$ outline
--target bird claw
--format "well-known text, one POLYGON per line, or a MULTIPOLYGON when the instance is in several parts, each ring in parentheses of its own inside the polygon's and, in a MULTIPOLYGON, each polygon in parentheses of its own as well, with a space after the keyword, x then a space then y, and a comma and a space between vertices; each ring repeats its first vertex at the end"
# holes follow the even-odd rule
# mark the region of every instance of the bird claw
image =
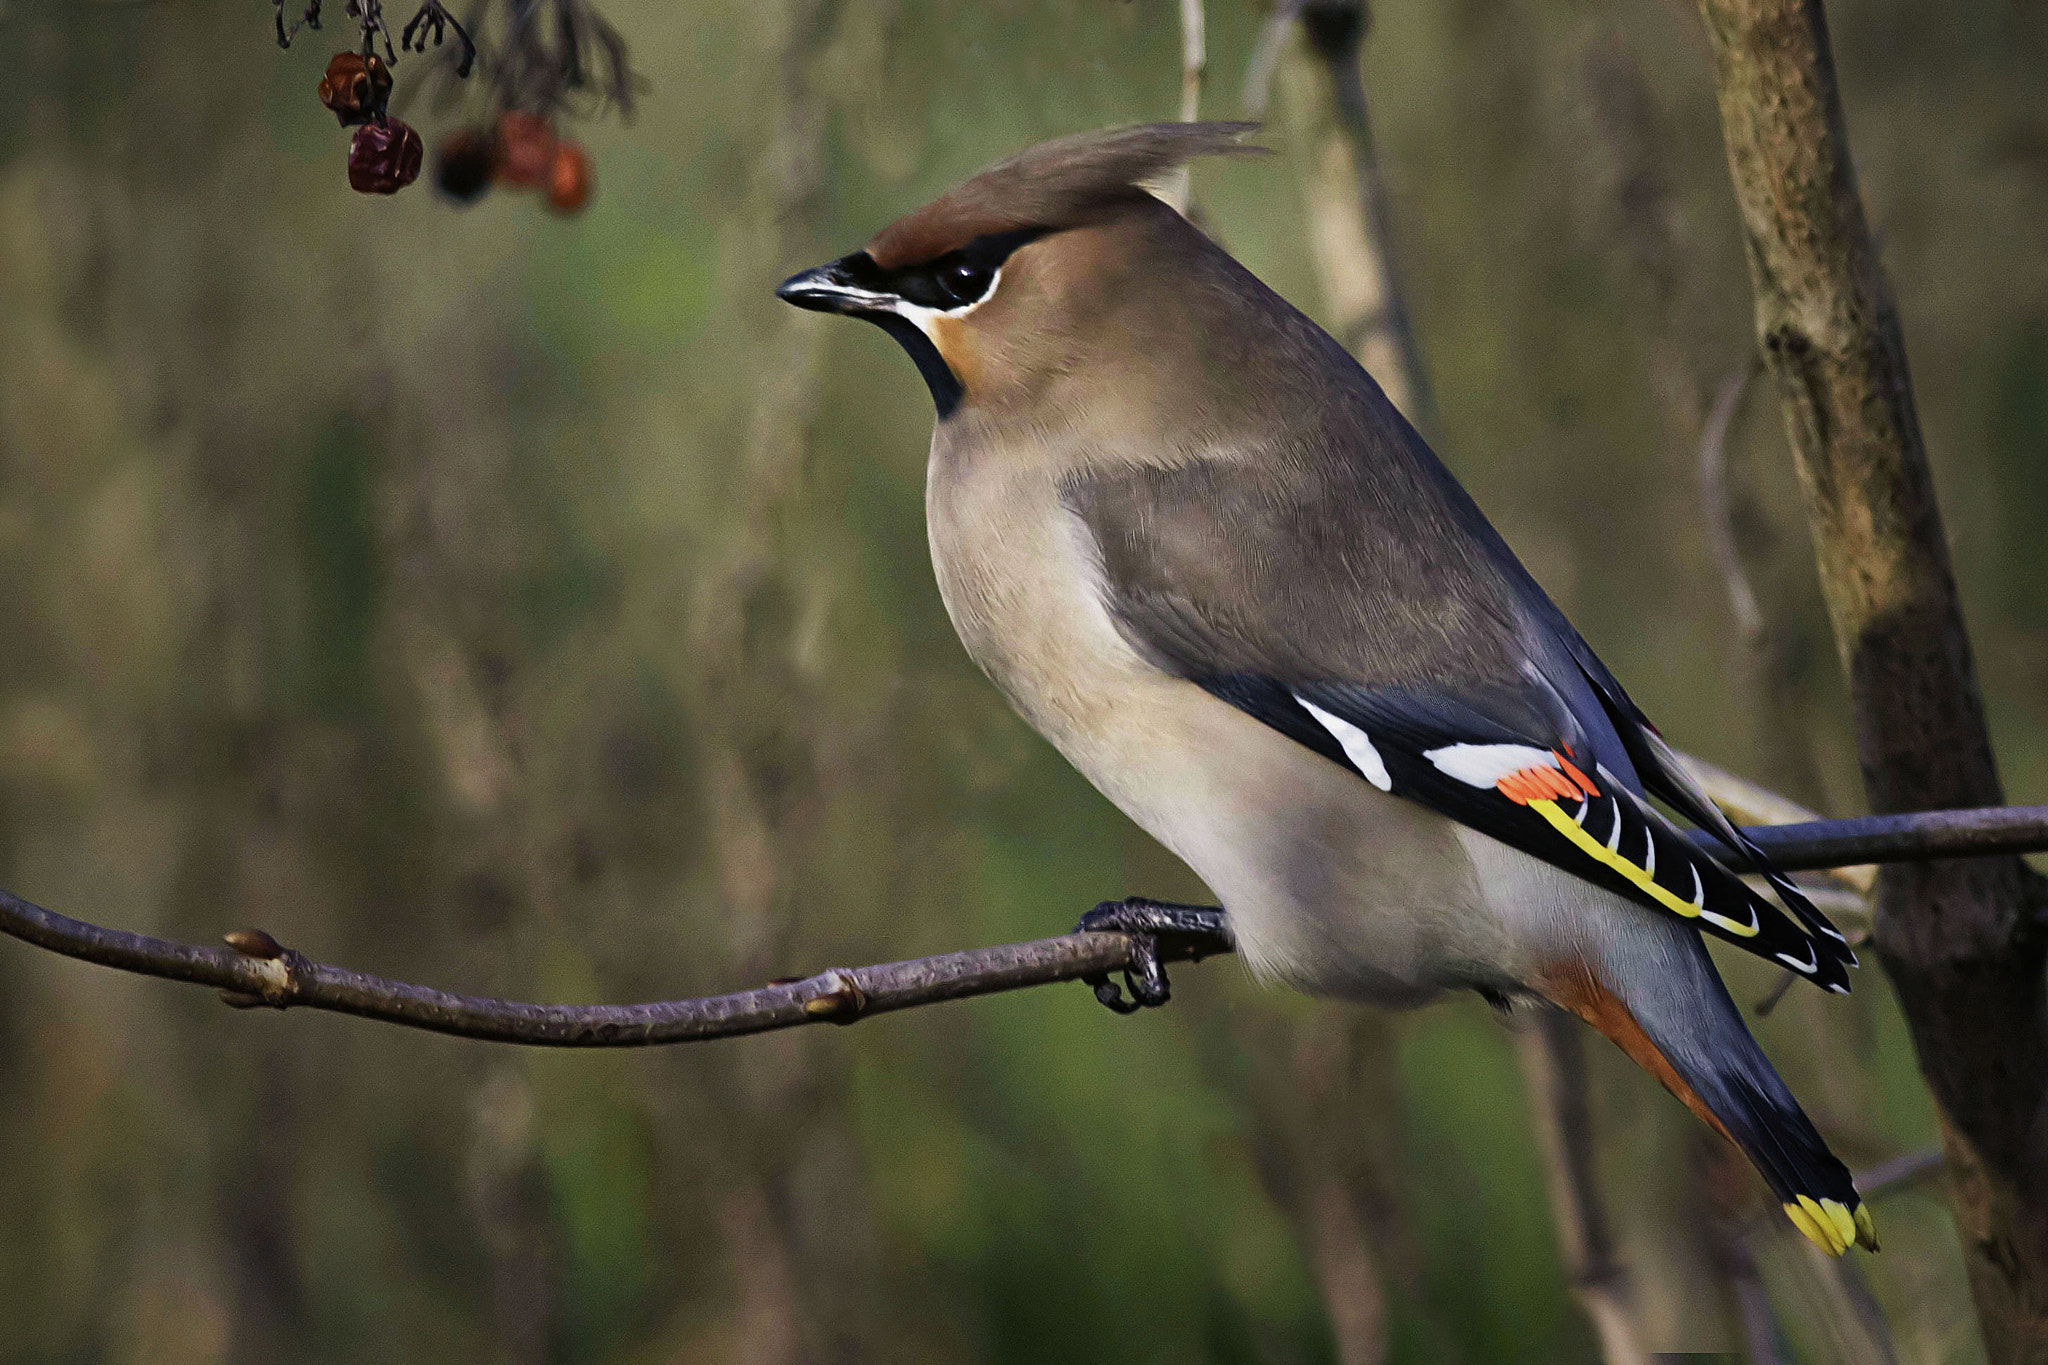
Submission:
POLYGON ((1174 960, 1198 960, 1205 955, 1230 951, 1235 947, 1224 914, 1220 909, 1133 899, 1101 903, 1081 919, 1074 932, 1112 932, 1126 934, 1132 942, 1131 964, 1121 972, 1129 1000, 1107 973, 1084 977, 1083 982, 1093 988, 1097 1001, 1117 1014, 1128 1014, 1165 1005, 1171 998, 1170 983, 1163 968, 1162 941, 1174 960))

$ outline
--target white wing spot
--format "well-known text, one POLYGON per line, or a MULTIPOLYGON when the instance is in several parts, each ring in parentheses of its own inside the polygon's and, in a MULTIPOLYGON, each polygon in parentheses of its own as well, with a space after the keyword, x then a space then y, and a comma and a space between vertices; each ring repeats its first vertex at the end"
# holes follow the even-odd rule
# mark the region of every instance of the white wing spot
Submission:
POLYGON ((1804 963, 1782 952, 1773 954, 1777 959, 1794 970, 1806 975, 1811 975, 1817 970, 1818 964, 1817 954, 1814 953, 1812 946, 1808 944, 1808 960, 1804 963))
POLYGON ((1643 865, 1646 874, 1654 878, 1656 867, 1656 856, 1654 831, 1646 823, 1645 830, 1646 847, 1643 865))
POLYGON ((1619 798, 1611 798, 1614 809, 1614 821, 1607 840, 1607 847, 1609 852, 1618 854, 1622 828, 1622 809, 1619 798))
POLYGON ((1370 783, 1382 791, 1391 791, 1391 778, 1380 754, 1368 735, 1359 727, 1340 717, 1328 712, 1296 694, 1295 699, 1336 739, 1346 755, 1370 783))
POLYGON ((1697 907, 1704 907, 1704 888, 1696 865, 1688 862, 1688 869, 1691 873, 1694 887, 1691 904, 1697 907))
POLYGON ((1424 752, 1424 757, 1446 775, 1477 788, 1492 788, 1503 778, 1532 767, 1559 768, 1557 757, 1548 751, 1525 745, 1509 744, 1456 744, 1424 752))

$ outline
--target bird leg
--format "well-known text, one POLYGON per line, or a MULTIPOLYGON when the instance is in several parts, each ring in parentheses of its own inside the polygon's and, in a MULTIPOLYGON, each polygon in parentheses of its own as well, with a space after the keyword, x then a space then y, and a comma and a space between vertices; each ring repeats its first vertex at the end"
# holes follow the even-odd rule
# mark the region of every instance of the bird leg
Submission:
POLYGON ((1171 987, 1162 965, 1166 961, 1195 961, 1204 956, 1232 951, 1235 943, 1222 909, 1131 898, 1101 903, 1081 919, 1074 932, 1111 932, 1127 934, 1132 941, 1131 964, 1123 972, 1128 1001, 1108 973, 1083 978, 1103 1005, 1122 1015, 1168 1003, 1171 987))

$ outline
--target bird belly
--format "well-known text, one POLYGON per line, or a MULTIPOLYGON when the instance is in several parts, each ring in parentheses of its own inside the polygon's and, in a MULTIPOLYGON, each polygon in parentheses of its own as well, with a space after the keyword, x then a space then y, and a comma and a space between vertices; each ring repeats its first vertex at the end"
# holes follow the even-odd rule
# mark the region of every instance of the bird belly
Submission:
POLYGON ((1454 823, 1416 804, 1393 797, 1201 689, 1150 665, 1118 633, 1094 586, 1097 572, 1085 533, 1055 500, 998 499, 1001 516, 956 489, 935 490, 930 501, 932 546, 942 595, 966 649, 1024 717, 1134 821, 1188 864, 1214 891, 1228 913, 1241 954, 1255 973, 1311 992, 1411 1005, 1453 986, 1515 990, 1521 953, 1482 888, 1454 823), (1034 502, 1045 511, 1037 517, 1016 512, 1034 502))

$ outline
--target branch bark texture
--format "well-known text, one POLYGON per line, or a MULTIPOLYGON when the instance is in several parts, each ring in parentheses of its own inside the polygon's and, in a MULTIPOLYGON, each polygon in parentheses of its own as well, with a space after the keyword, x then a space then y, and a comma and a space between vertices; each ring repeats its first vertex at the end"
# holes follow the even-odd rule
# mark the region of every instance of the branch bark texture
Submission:
MULTIPOLYGON (((1826 600, 1853 699, 1859 759, 1871 806, 1880 813, 2000 802, 2001 792, 1910 384, 1901 328, 1859 199, 1821 0, 1699 0, 1711 44, 1724 134, 1751 265, 1760 342, 1780 390, 1826 600)), ((2042 1158, 2048 1062, 2043 1026, 2043 941, 2034 919, 2035 879, 2015 858, 1889 867, 1879 881, 1875 943, 1898 988, 1923 1070, 1942 1110, 1958 1222, 1988 1351, 1993 1362, 2048 1360, 2048 1182, 2042 1158)))
MULTIPOLYGON (((548 1005, 460 995, 319 963, 255 930, 235 930, 223 946, 192 945, 104 927, 57 913, 0 890, 0 932, 66 956, 134 973, 216 987, 236 1006, 310 1007, 483 1040, 566 1047, 646 1046, 742 1035, 814 1023, 851 1023, 874 1013, 1135 969, 1140 947, 1131 934, 1091 932, 858 968, 839 968, 720 996, 632 1005, 548 1005)), ((1749 827, 1747 832, 1789 868, 1812 867, 1831 859, 1861 863, 1877 857, 1926 857, 1973 850, 1979 821, 2001 829, 2001 847, 2048 848, 2048 807, 1749 827)), ((1221 945, 1162 935, 1155 948, 1160 961, 1184 961, 1224 951, 1221 945)))
MULTIPOLYGON (((819 1023, 849 1024, 872 1014, 1118 971, 1133 966, 1133 939, 1121 933, 1087 933, 859 968, 839 968, 725 995, 630 1005, 549 1005, 455 994, 316 962, 294 949, 280 947, 259 931, 238 930, 224 947, 179 943, 77 921, 0 891, 0 930, 54 952, 130 972, 217 987, 235 1006, 309 1007, 487 1041, 563 1047, 631 1047, 708 1040, 819 1023)), ((1173 960, 1169 945, 1161 943, 1161 959, 1173 960)))

